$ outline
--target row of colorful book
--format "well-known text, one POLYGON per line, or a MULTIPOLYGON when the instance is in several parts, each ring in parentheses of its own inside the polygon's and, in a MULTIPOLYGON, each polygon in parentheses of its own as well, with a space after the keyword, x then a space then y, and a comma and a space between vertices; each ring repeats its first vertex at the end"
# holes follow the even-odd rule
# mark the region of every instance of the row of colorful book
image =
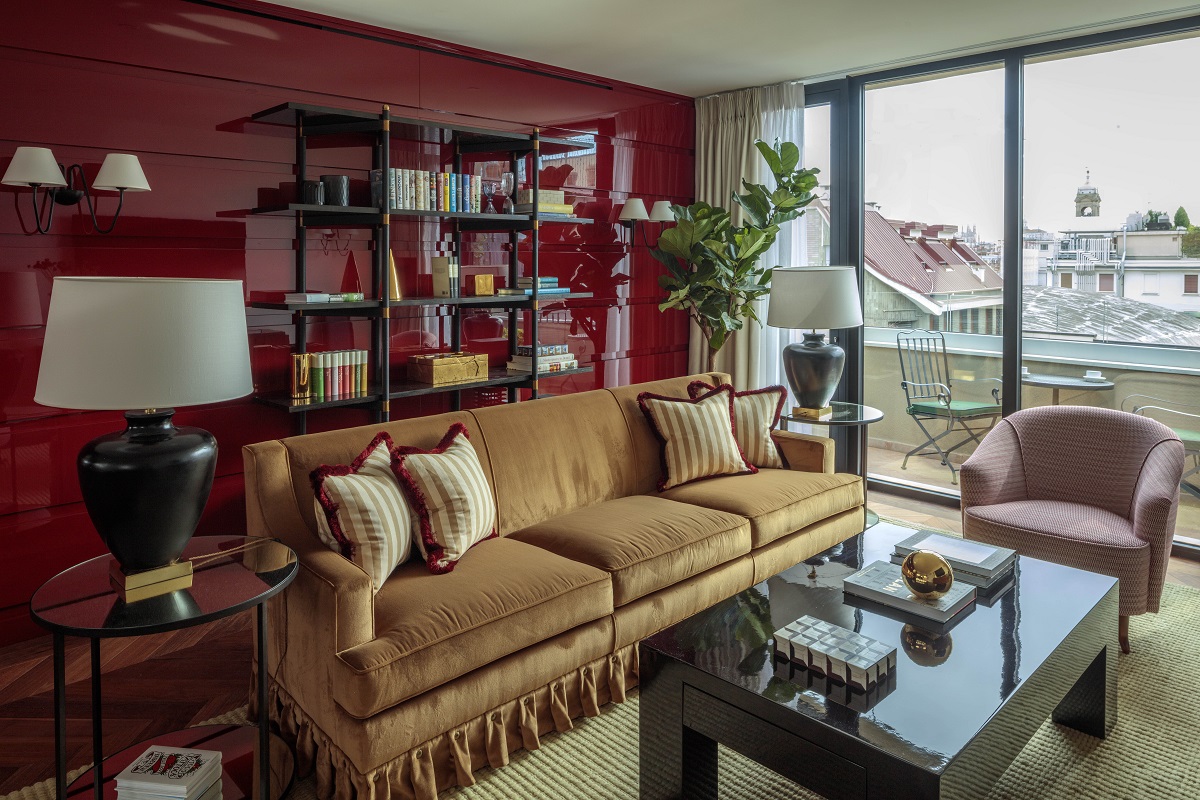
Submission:
POLYGON ((422 210, 453 213, 460 212, 481 213, 483 201, 481 176, 449 172, 438 172, 401 168, 391 168, 385 186, 381 170, 371 170, 372 197, 374 205, 381 206, 386 192, 387 207, 392 210, 422 210))
POLYGON ((181 748, 154 744, 115 777, 117 800, 222 800, 222 752, 190 748, 181 748))
MULTIPOLYGON (((537 371, 538 375, 565 371, 578 368, 578 362, 575 355, 569 352, 567 345, 538 345, 537 350, 537 371)), ((519 345, 507 364, 508 372, 533 372, 533 366, 534 348, 529 345, 519 345)))
POLYGON ((536 281, 531 277, 518 277, 516 286, 498 289, 497 294, 505 296, 532 296, 536 284, 537 294, 542 295, 567 294, 571 291, 570 287, 560 286, 558 277, 539 277, 536 281))
POLYGON ((292 399, 322 401, 365 396, 368 392, 368 366, 369 356, 367 350, 342 350, 294 354, 291 384, 292 399))

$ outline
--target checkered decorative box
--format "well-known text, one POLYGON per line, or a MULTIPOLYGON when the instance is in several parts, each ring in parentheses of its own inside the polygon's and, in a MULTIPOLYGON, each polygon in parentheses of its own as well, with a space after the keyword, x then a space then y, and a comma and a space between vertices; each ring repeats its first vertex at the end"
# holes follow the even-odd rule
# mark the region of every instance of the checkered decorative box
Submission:
POLYGON ((885 679, 896 667, 896 649, 863 635, 806 615, 776 632, 774 636, 776 656, 798 664, 817 674, 842 684, 865 689, 885 679))

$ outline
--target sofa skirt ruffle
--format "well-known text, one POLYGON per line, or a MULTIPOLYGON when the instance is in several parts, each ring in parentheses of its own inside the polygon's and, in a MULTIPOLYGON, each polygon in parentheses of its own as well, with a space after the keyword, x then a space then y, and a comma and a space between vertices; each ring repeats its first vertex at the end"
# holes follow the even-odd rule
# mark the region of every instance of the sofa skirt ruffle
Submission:
MULTIPOLYGON (((571 731, 574 718, 596 716, 607 702, 624 702, 629 691, 638 685, 639 665, 636 643, 583 665, 537 689, 505 703, 412 748, 364 774, 287 693, 273 681, 268 688, 270 718, 278 725, 280 735, 295 748, 297 776, 313 775, 317 797, 326 800, 436 800, 438 793, 452 786, 474 786, 474 772, 486 766, 498 768, 508 765, 511 754, 521 749, 536 750, 547 733, 571 731)), ((256 697, 252 691, 250 710, 252 718, 256 715, 256 697)))

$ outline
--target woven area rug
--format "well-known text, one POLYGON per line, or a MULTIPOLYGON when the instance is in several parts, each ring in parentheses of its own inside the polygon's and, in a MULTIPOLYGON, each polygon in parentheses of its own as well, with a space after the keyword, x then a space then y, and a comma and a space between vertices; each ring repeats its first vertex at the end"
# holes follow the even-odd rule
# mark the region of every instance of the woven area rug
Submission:
MULTIPOLYGON (((1144 798, 1200 799, 1200 748, 1197 734, 1200 708, 1200 590, 1168 584, 1164 591, 1161 614, 1139 616, 1132 621, 1132 654, 1119 657, 1119 721, 1112 736, 1103 742, 1046 721, 986 800, 1140 800, 1144 798)), ((465 800, 611 800, 637 797, 638 741, 637 696, 622 704, 609 704, 597 718, 577 720, 573 732, 544 736, 539 751, 517 753, 508 767, 500 770, 485 769, 476 773, 477 786, 448 790, 441 797, 465 800)), ((818 796, 722 747, 720 769, 722 800, 820 800, 818 796)), ((0 800, 54 800, 52 779, 7 795, 0 800)), ((288 800, 316 800, 312 779, 297 781, 288 800)), ((242 709, 210 721, 223 723, 246 719, 242 709)))

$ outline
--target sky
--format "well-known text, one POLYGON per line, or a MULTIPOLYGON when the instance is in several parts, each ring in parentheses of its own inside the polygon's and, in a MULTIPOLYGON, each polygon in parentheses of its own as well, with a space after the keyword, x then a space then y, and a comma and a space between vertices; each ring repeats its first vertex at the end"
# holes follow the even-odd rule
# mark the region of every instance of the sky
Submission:
MULTIPOLYGON (((1028 225, 1054 231, 1073 229, 1118 229, 1129 213, 1153 208, 1172 214, 1183 205, 1196 225, 1200 222, 1200 84, 1196 81, 1200 42, 1196 38, 1030 64, 1025 69, 1025 178, 1024 215, 1028 225), (1074 217, 1074 196, 1090 168, 1092 185, 1101 193, 1101 215, 1094 220, 1074 217)), ((867 90, 866 199, 878 203, 885 217, 977 227, 981 240, 999 241, 1003 223, 1003 71, 998 69, 929 81, 867 90)), ((820 137, 812 126, 805 134, 820 137)))

